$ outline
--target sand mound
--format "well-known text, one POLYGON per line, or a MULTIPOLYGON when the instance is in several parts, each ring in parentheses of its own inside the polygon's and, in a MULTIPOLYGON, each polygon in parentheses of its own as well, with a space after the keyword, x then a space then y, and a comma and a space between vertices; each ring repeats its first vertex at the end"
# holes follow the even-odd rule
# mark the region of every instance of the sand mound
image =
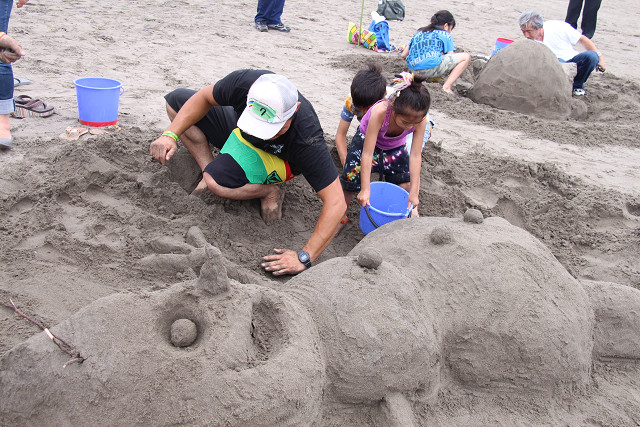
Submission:
MULTIPOLYGON (((340 418, 344 424, 354 411, 366 411, 375 425, 425 425, 426 406, 447 424, 456 424, 450 413, 460 406, 445 395, 460 391, 473 392, 482 403, 490 406, 495 399, 516 399, 506 419, 504 413, 491 414, 500 423, 527 419, 526 405, 548 404, 554 412, 573 411, 576 405, 593 408, 572 416, 582 425, 597 407, 588 393, 594 356, 639 358, 638 317, 627 313, 640 309, 640 290, 591 281, 587 292, 534 236, 500 218, 489 218, 480 223, 446 218, 423 218, 393 222, 367 235, 348 256, 333 258, 293 278, 285 288, 265 280, 260 286, 227 279, 221 253, 198 238, 207 248, 199 278, 156 291, 114 294, 96 301, 50 330, 70 343, 85 361, 69 364, 69 357, 54 346, 44 332, 9 350, 0 361, 1 422, 8 425, 81 424, 137 425, 328 425, 340 418), (620 332, 626 340, 613 339, 620 332), (216 276, 206 273, 215 266, 216 276), (215 286, 202 286, 204 280, 215 286)), ((203 237, 193 229, 190 235, 203 237)))
POLYGON ((552 52, 547 47, 540 43, 528 40, 519 40, 506 47, 493 56, 479 74, 474 86, 469 92, 469 96, 473 101, 493 106, 497 108, 550 118, 565 118, 570 115, 572 102, 571 95, 571 86, 560 63, 552 52))

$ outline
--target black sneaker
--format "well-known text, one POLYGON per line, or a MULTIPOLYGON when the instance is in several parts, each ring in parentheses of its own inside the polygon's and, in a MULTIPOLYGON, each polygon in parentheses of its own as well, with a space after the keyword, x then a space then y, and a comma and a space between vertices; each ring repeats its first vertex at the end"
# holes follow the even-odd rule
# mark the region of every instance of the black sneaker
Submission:
POLYGON ((261 32, 266 32, 268 31, 268 27, 266 23, 266 21, 256 21, 255 24, 256 28, 261 32))
POLYGON ((271 25, 267 25, 268 28, 283 32, 290 32, 291 28, 286 26, 282 23, 277 23, 279 24, 271 25))

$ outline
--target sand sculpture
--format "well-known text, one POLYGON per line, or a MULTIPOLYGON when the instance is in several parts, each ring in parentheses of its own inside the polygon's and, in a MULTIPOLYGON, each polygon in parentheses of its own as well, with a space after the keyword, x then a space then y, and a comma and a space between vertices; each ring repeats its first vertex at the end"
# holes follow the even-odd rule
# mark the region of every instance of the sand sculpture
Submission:
POLYGON ((494 55, 483 68, 479 74, 473 87, 468 93, 469 98, 475 102, 490 105, 500 109, 535 115, 547 118, 561 119, 569 117, 572 108, 571 85, 562 66, 550 49, 538 42, 524 39, 512 43, 494 55))
MULTIPOLYGON (((0 362, 0 425, 162 425, 287 426, 320 425, 327 410, 348 412, 352 407, 369 408, 373 425, 425 425, 427 414, 416 414, 415 408, 422 404, 438 405, 442 394, 454 389, 487 396, 510 395, 528 399, 543 398, 552 403, 586 388, 591 381, 592 363, 600 358, 640 358, 640 291, 611 283, 581 282, 571 277, 543 244, 525 231, 500 218, 483 219, 478 211, 465 214, 465 219, 427 218, 395 221, 369 234, 346 256, 327 260, 283 284, 264 279, 258 284, 237 282, 218 250, 207 244, 197 230, 191 230, 181 254, 161 254, 142 260, 142 267, 171 269, 178 261, 191 264, 200 278, 156 291, 116 294, 97 300, 51 330, 71 344, 85 360, 68 364, 69 360, 42 332, 5 353, 0 362)), ((158 249, 173 247, 166 241, 158 249)))

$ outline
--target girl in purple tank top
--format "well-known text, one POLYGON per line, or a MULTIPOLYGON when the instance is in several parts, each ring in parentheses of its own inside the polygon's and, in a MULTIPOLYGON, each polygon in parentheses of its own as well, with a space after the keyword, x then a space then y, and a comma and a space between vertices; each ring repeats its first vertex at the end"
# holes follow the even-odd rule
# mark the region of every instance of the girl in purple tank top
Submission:
POLYGON ((409 192, 408 206, 413 204, 412 217, 418 216, 418 213, 422 142, 427 124, 427 115, 430 105, 430 94, 422 83, 426 78, 403 72, 394 82, 392 86, 396 89, 387 99, 380 100, 369 109, 361 121, 358 131, 352 140, 340 179, 347 204, 348 205, 355 193, 359 191, 357 198, 361 206, 370 205, 370 176, 373 170, 379 172, 384 180, 400 186, 409 192), (410 154, 405 144, 407 135, 413 132, 413 137, 410 154))

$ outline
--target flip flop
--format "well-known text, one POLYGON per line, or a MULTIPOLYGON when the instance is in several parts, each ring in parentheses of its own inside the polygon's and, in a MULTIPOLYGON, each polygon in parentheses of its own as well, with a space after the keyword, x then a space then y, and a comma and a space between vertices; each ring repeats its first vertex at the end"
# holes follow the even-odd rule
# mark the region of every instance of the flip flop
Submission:
POLYGON ((11 113, 12 117, 18 118, 33 117, 46 117, 51 116, 54 112, 54 107, 46 105, 42 100, 38 99, 33 99, 30 101, 28 101, 22 104, 18 103, 16 105, 15 111, 11 113))
POLYGON ((18 78, 14 77, 14 87, 17 86, 29 84, 31 83, 31 81, 27 79, 23 78, 18 78))

